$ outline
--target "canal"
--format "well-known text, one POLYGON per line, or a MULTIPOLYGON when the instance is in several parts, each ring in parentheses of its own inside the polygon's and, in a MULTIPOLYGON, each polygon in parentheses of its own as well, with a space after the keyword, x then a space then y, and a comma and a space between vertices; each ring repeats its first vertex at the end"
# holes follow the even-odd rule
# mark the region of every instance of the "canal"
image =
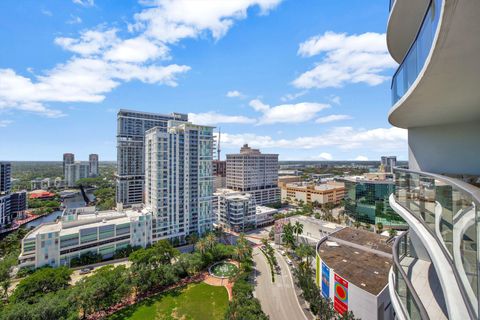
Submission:
MULTIPOLYGON (((38 219, 32 221, 24 225, 28 230, 32 227, 36 227, 43 223, 54 222, 57 218, 61 216, 62 212, 63 211, 55 211, 48 215, 42 217, 38 219)), ((67 208, 76 208, 85 206, 85 203, 81 194, 78 194, 73 197, 65 199, 63 203, 67 208)), ((87 193, 88 198, 92 200, 96 197, 91 193, 87 193)))

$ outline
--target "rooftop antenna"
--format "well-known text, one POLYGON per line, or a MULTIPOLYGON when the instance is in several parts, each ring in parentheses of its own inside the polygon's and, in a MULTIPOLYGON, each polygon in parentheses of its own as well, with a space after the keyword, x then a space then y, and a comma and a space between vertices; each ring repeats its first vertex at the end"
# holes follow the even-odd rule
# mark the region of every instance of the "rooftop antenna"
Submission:
POLYGON ((220 141, 221 135, 221 128, 219 127, 218 139, 217 146, 217 160, 221 160, 221 145, 220 141))

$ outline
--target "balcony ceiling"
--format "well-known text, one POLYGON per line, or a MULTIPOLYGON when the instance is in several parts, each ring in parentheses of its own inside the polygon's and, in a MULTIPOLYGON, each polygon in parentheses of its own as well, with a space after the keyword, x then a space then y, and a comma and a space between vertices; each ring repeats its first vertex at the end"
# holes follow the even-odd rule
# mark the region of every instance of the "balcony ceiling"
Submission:
POLYGON ((476 121, 480 119, 480 1, 468 1, 452 0, 446 1, 444 12, 439 26, 440 30, 438 38, 434 45, 430 59, 409 90, 395 105, 389 112, 389 121, 392 125, 403 128, 409 128, 476 121))
POLYGON ((390 53, 395 61, 401 63, 410 46, 414 40, 422 22, 424 15, 429 4, 430 0, 396 0, 391 10, 387 26, 387 45, 390 53))

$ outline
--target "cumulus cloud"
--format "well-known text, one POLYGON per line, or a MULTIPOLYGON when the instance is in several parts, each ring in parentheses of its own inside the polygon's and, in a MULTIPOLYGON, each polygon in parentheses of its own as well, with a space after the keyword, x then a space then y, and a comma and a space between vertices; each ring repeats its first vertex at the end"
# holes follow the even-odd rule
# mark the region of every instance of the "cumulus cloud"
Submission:
POLYGON ((299 88, 316 88, 341 87, 349 83, 365 83, 371 86, 378 85, 390 78, 383 73, 387 70, 396 66, 394 60, 389 55, 386 44, 385 34, 374 33, 370 32, 357 35, 350 35, 328 31, 322 35, 315 36, 300 44, 298 54, 303 57, 309 57, 321 55, 322 60, 316 64, 314 68, 302 74, 293 81, 293 85, 299 88))
POLYGON ((0 128, 9 126, 9 125, 13 123, 13 121, 9 120, 0 120, 0 128))
MULTIPOLYGON (((40 75, 24 76, 11 69, 0 69, 0 109, 13 109, 30 111, 52 117, 64 116, 61 111, 49 108, 46 104, 50 102, 86 102, 97 103, 103 101, 106 94, 123 83, 136 80, 146 83, 172 86, 176 86, 178 76, 190 70, 190 66, 164 63, 170 59, 170 46, 185 38, 196 38, 204 34, 210 35, 216 40, 220 39, 236 21, 246 18, 250 8, 257 8, 260 14, 267 14, 283 0, 245 0, 223 1, 173 0, 139 1, 144 7, 140 12, 134 15, 132 24, 128 26, 131 35, 127 38, 119 36, 121 30, 104 25, 88 30, 81 31, 77 37, 58 36, 54 42, 63 49, 72 53, 72 57, 65 62, 59 63, 51 69, 45 71, 40 75)), ((94 0, 71 0, 76 4, 86 7, 95 6, 94 0)), ((71 22, 81 22, 78 18, 71 22)), ((244 117, 235 119, 245 121, 244 117)))
POLYGON ((130 30, 145 30, 145 34, 149 36, 165 43, 175 43, 184 38, 196 38, 207 31, 213 38, 217 40, 226 34, 236 20, 246 19, 248 9, 252 7, 258 7, 261 14, 266 14, 277 6, 283 0, 245 0, 223 1, 175 0, 153 0, 148 2, 151 6, 143 10, 139 13, 135 15, 135 22, 130 26, 130 30))
POLYGON ((226 97, 232 98, 239 97, 244 97, 244 95, 240 92, 236 90, 231 90, 233 91, 228 91, 226 95, 226 97))
POLYGON ((249 105, 256 111, 262 113, 262 116, 259 120, 258 124, 288 123, 299 123, 311 120, 316 116, 319 111, 329 108, 330 106, 326 104, 307 102, 303 102, 295 104, 284 104, 273 107, 264 103, 258 99, 255 99, 250 101, 249 105))
POLYGON ((91 7, 95 5, 94 0, 72 0, 73 2, 73 3, 86 7, 91 7))
POLYGON ((287 94, 281 97, 280 100, 284 102, 285 102, 289 101, 294 100, 302 96, 303 96, 309 92, 306 90, 304 90, 299 92, 291 94, 287 94))
POLYGON ((316 123, 321 124, 337 121, 346 120, 352 119, 352 117, 348 115, 328 115, 330 116, 321 117, 315 120, 316 123))
POLYGON ((259 135, 251 133, 239 134, 234 134, 222 133, 222 143, 227 147, 237 148, 246 143, 259 148, 279 148, 302 149, 311 149, 327 147, 336 147, 346 150, 364 148, 369 149, 380 149, 390 151, 405 150, 407 139, 407 130, 393 127, 389 128, 363 129, 356 129, 352 127, 336 127, 323 134, 314 136, 305 136, 292 139, 275 139, 267 135, 259 135))
POLYGON ((329 153, 325 152, 320 153, 318 156, 312 157, 316 160, 324 160, 329 161, 333 160, 333 156, 329 153))
POLYGON ((361 155, 358 156, 354 159, 357 161, 368 161, 368 157, 361 155))
POLYGON ((82 19, 78 16, 71 15, 70 19, 65 22, 68 24, 78 24, 82 23, 82 19))
POLYGON ((224 123, 243 124, 248 124, 255 123, 257 120, 243 116, 233 115, 227 115, 221 114, 214 112, 208 112, 206 113, 201 113, 197 114, 193 113, 189 113, 189 120, 195 124, 206 125, 215 125, 224 123))

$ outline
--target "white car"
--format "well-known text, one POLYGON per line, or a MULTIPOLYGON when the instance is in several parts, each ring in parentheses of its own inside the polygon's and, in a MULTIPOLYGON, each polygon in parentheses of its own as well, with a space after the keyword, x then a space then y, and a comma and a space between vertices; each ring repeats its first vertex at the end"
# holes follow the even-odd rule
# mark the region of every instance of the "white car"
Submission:
POLYGON ((291 260, 287 258, 286 261, 288 265, 292 265, 293 264, 291 260))
POLYGON ((280 251, 281 255, 285 256, 286 254, 287 253, 283 250, 280 251))

